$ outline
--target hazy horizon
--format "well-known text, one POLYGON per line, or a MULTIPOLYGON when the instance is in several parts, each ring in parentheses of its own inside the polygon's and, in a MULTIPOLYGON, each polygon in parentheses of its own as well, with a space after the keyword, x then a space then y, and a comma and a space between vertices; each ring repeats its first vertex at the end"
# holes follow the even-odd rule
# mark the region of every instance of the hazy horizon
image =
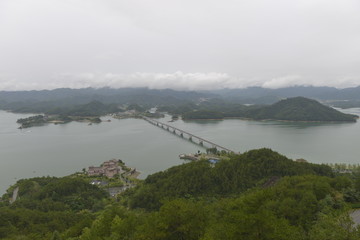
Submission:
POLYGON ((251 86, 236 88, 226 88, 200 89, 180 89, 164 87, 162 88, 151 88, 146 86, 142 87, 143 86, 135 87, 118 87, 104 86, 94 87, 92 86, 75 88, 69 87, 48 88, 38 89, 34 89, 12 90, 4 90, 0 89, 0 92, 11 92, 32 91, 49 91, 61 89, 69 89, 73 90, 88 89, 115 89, 113 90, 122 89, 139 89, 160 90, 164 90, 185 91, 194 91, 203 92, 210 91, 229 90, 234 90, 255 88, 259 88, 275 90, 277 89, 296 88, 333 88, 338 90, 356 88, 360 88, 360 85, 352 87, 347 87, 343 88, 328 86, 322 86, 300 85, 294 85, 292 86, 286 86, 274 88, 268 88, 261 86, 251 86))

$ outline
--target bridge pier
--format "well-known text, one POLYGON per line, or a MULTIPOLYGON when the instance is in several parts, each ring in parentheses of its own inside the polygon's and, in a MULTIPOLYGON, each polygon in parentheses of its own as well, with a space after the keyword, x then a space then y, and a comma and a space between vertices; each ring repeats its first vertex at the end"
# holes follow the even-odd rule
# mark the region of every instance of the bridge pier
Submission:
POLYGON ((143 119, 154 125, 158 126, 158 127, 173 133, 173 134, 177 135, 182 138, 184 138, 184 134, 186 134, 188 140, 199 145, 203 147, 205 147, 205 145, 210 146, 218 151, 224 151, 230 153, 234 153, 234 151, 216 144, 215 143, 202 138, 194 135, 190 133, 177 128, 167 124, 160 122, 156 120, 145 117, 143 117, 143 119))

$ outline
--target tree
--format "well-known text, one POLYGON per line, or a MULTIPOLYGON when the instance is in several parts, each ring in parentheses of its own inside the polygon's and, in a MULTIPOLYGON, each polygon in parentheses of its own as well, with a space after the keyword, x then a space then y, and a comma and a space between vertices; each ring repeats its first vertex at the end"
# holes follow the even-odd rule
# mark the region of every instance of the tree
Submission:
POLYGON ((59 232, 55 230, 53 233, 52 238, 51 236, 51 240, 62 240, 61 236, 59 232))

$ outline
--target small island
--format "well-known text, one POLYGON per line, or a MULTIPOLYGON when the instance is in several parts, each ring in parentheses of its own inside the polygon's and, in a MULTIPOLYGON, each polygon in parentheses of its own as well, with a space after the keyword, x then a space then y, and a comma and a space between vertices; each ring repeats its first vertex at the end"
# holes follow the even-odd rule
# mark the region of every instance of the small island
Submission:
MULTIPOLYGON (((99 117, 107 115, 117 119, 136 118, 141 118, 144 116, 154 118, 159 118, 164 117, 164 114, 154 111, 156 112, 149 111, 145 108, 136 104, 123 104, 119 105, 115 104, 104 104, 100 102, 96 101, 91 102, 83 105, 79 105, 69 108, 62 108, 48 109, 45 113, 32 116, 25 118, 21 118, 17 120, 17 123, 21 124, 19 129, 28 128, 36 126, 43 126, 50 123, 57 124, 63 124, 68 123, 74 121, 83 122, 87 122, 89 126, 95 123, 101 123, 102 121, 99 117)), ((109 118, 106 122, 112 122, 109 118)))
POLYGON ((94 123, 98 123, 102 122, 100 118, 95 116, 71 116, 51 115, 34 115, 36 116, 31 116, 27 118, 21 118, 17 120, 17 123, 22 125, 18 129, 28 128, 36 126, 43 126, 43 125, 51 123, 56 124, 62 124, 67 123, 72 121, 87 122, 90 124, 94 123))

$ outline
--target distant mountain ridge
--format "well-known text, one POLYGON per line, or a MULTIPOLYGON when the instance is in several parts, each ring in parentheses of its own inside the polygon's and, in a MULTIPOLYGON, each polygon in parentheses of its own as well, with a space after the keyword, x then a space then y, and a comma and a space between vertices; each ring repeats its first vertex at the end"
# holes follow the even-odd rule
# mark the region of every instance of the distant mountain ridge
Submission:
POLYGON ((245 104, 268 105, 275 103, 282 99, 300 96, 319 100, 323 103, 334 106, 341 107, 360 107, 360 87, 343 89, 339 89, 328 87, 292 87, 276 89, 270 89, 258 87, 251 87, 243 89, 224 89, 213 91, 179 91, 168 89, 128 88, 115 89, 107 88, 93 89, 95 88, 74 89, 64 88, 51 90, 29 91, 0 91, 0 109, 18 112, 35 112, 40 113, 59 108, 71 108, 75 106, 87 104, 96 101, 105 104, 137 104, 146 108, 156 106, 167 106, 171 105, 176 106, 187 104, 198 104, 205 101, 220 102, 225 102, 237 104, 245 104))
POLYGON ((283 88, 273 89, 258 87, 252 87, 241 89, 225 89, 213 91, 212 92, 219 95, 223 98, 230 101, 235 102, 249 103, 260 104, 269 104, 274 103, 281 99, 285 98, 301 96, 308 98, 312 98, 317 99, 323 101, 345 101, 343 100, 352 101, 360 101, 360 86, 351 88, 339 89, 331 87, 324 87, 302 86, 296 86, 294 87, 289 87, 283 88))
POLYGON ((146 107, 150 107, 163 104, 182 104, 186 102, 198 101, 203 98, 216 97, 216 95, 212 93, 202 93, 191 91, 177 91, 169 89, 160 90, 156 90, 144 88, 125 88, 119 89, 105 88, 95 89, 91 88, 79 89, 73 89, 64 88, 60 89, 35 91, 0 91, 0 109, 18 112, 46 112, 52 109, 61 108, 71 108, 75 106, 87 104, 94 101, 103 103, 104 104, 138 104, 146 107))
POLYGON ((351 88, 339 89, 332 87, 295 86, 291 87, 273 89, 258 87, 252 87, 237 89, 224 89, 208 91, 183 91, 168 89, 131 88, 122 88, 118 89, 110 88, 101 88, 97 89, 93 88, 74 89, 66 88, 62 88, 51 90, 12 91, 0 91, 0 101, 12 102, 31 101, 50 101, 67 99, 71 99, 75 101, 82 101, 79 99, 87 99, 80 103, 86 103, 93 100, 100 100, 113 102, 115 101, 122 101, 126 98, 131 98, 140 97, 144 98, 157 96, 158 98, 167 97, 178 99, 185 99, 192 100, 204 97, 219 98, 223 98, 227 100, 237 100, 256 99, 263 98, 267 100, 272 99, 277 99, 301 96, 309 98, 313 98, 321 100, 360 100, 360 86, 351 88))
POLYGON ((60 89, 48 90, 16 91, 0 91, 0 101, 12 102, 29 101, 35 102, 61 100, 70 99, 79 103, 86 103, 95 100, 106 101, 103 103, 114 102, 121 102, 128 99, 132 99, 135 101, 139 101, 146 97, 151 98, 152 96, 155 100, 167 97, 171 99, 187 99, 191 100, 215 95, 211 93, 203 93, 192 91, 178 91, 170 89, 162 89, 162 90, 143 88, 122 88, 118 89, 108 88, 101 88, 97 89, 91 88, 76 89, 64 88, 58 88, 60 89))

